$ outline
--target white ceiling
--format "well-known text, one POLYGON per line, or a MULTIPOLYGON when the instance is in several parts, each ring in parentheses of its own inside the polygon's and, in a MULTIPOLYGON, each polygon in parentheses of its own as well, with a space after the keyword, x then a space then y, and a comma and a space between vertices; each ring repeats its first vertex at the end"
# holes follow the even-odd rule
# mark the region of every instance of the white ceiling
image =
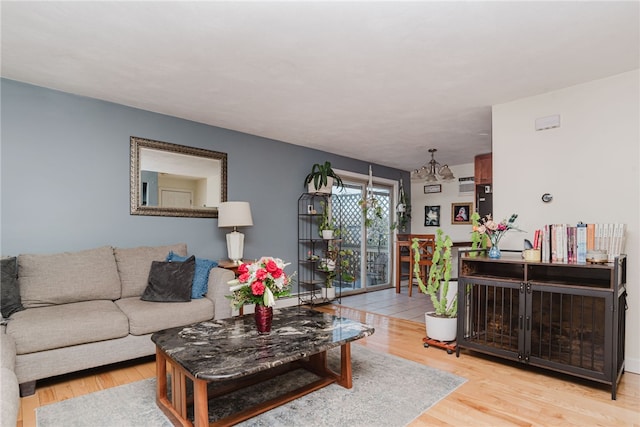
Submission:
POLYGON ((196 121, 408 170, 417 168, 429 160, 428 148, 437 148, 436 160, 450 164, 470 163, 475 154, 491 151, 491 105, 539 94, 639 68, 639 1, 620 2, 156 2, 2 2, 2 77, 196 121))

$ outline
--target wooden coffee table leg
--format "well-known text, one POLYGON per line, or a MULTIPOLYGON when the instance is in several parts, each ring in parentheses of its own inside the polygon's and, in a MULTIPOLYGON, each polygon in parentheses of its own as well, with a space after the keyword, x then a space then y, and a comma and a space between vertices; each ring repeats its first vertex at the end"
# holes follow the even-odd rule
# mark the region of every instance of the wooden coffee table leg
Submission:
POLYGON ((167 389, 166 366, 166 360, 164 354, 161 350, 157 348, 156 351, 156 395, 157 401, 164 401, 168 402, 167 395, 167 389))
POLYGON ((341 366, 340 375, 337 381, 338 384, 348 389, 352 388, 352 373, 351 356, 350 343, 348 342, 341 346, 341 366))
POLYGON ((167 355, 158 348, 156 350, 156 380, 157 384, 156 391, 156 402, 158 406, 174 425, 179 426, 192 427, 192 423, 186 418, 186 385, 185 376, 167 355), (169 363, 172 381, 172 397, 171 402, 168 398, 167 393, 167 363, 169 363))
POLYGON ((209 426, 208 406, 207 389, 207 382, 203 380, 199 379, 194 379, 194 421, 195 427, 200 427, 209 426))

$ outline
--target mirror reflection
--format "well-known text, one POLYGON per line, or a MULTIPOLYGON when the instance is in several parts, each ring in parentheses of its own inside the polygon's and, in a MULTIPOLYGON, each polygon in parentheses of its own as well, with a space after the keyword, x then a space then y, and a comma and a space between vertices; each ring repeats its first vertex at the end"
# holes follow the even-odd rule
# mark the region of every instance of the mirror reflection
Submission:
POLYGON ((221 202, 226 200, 226 154, 224 153, 135 137, 131 137, 131 213, 141 215, 208 217, 217 217, 217 208, 221 202))

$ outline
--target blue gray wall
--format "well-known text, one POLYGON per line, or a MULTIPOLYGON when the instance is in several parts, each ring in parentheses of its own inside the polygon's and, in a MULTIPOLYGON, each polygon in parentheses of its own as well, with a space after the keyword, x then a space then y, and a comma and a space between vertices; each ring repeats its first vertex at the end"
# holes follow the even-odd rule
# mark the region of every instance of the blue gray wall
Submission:
MULTIPOLYGON (((129 137, 135 136, 228 153, 228 200, 242 200, 251 202, 254 226, 245 228, 245 258, 273 255, 292 262, 294 271, 297 253, 297 199, 304 189, 302 183, 312 164, 329 160, 335 168, 368 174, 368 163, 298 146, 102 101, 1 79, 1 255, 24 253, 50 253, 87 249, 105 245, 128 247, 186 242, 190 253, 213 259, 226 258, 225 234, 230 230, 217 228, 217 219, 134 216, 129 214, 129 137)), ((409 182, 409 173, 374 165, 375 176, 409 182)))

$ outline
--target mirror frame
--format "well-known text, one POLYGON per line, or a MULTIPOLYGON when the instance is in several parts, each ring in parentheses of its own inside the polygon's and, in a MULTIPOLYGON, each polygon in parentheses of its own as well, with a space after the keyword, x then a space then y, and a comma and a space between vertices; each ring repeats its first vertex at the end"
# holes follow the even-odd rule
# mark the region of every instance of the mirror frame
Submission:
POLYGON ((173 208, 141 206, 140 201, 140 152, 141 148, 145 148, 193 156, 213 159, 221 161, 221 202, 227 201, 227 154, 211 150, 191 147, 132 136, 130 138, 130 215, 186 217, 213 218, 218 218, 218 208, 173 208))

